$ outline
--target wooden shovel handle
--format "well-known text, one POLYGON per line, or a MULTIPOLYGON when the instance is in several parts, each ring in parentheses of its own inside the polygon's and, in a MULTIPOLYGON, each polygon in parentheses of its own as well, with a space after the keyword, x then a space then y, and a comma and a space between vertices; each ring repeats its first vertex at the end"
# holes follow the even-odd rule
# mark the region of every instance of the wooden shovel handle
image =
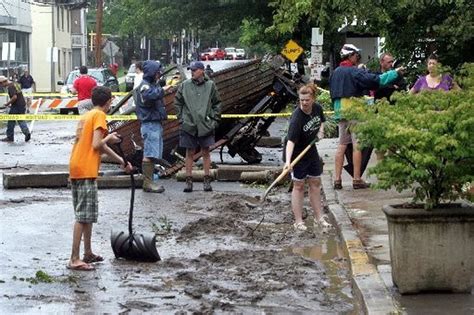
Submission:
POLYGON ((291 163, 290 162, 291 168, 285 169, 282 172, 272 183, 267 189, 263 195, 261 200, 263 202, 270 191, 275 185, 279 182, 289 173, 290 169, 294 167, 309 150, 316 142, 319 138, 315 138, 291 163))

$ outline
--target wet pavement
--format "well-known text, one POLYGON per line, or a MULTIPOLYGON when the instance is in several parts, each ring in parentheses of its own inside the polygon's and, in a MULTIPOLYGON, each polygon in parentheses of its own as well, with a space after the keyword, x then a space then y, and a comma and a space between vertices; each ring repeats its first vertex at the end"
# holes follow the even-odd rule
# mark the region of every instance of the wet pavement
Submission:
MULTIPOLYGON (((325 175, 323 179, 324 188, 326 192, 333 191, 336 196, 336 202, 342 206, 350 221, 352 227, 361 241, 363 249, 368 256, 368 266, 373 267, 377 275, 381 277, 380 285, 384 286, 388 298, 392 300, 399 312, 406 314, 474 314, 474 287, 471 294, 445 294, 441 293, 433 294, 424 293, 413 295, 400 295, 391 278, 390 257, 388 239, 388 229, 386 217, 382 211, 382 206, 386 204, 394 204, 407 202, 411 200, 412 194, 409 190, 399 193, 394 190, 385 191, 372 189, 353 191, 351 177, 343 171, 343 190, 334 191, 330 186, 332 182, 331 175, 334 169, 334 157, 338 141, 335 139, 327 143, 322 150, 325 162, 325 175)), ((370 289, 363 293, 369 302, 373 297, 370 289)), ((369 163, 369 167, 376 164, 376 158, 374 153, 369 163)), ((368 181, 372 183, 376 182, 375 176, 368 177, 368 181)), ((371 288, 374 292, 379 285, 373 282, 371 288)))
MULTIPOLYGON (((280 187, 262 204, 259 199, 265 187, 256 185, 245 185, 235 182, 213 182, 213 193, 202 192, 202 183, 195 183, 195 192, 187 194, 182 193, 183 184, 172 179, 162 180, 166 190, 164 194, 147 194, 137 189, 135 206, 134 231, 146 234, 157 233, 157 245, 162 261, 152 264, 115 260, 110 245, 110 230, 127 230, 130 189, 108 189, 99 191, 99 221, 93 228, 93 250, 105 258, 104 262, 96 264, 96 270, 91 272, 70 271, 65 268, 71 249, 73 219, 71 198, 69 189, 40 189, 0 190, 0 271, 0 313, 41 313, 62 312, 135 313, 147 311, 158 313, 182 314, 191 313, 298 313, 303 314, 326 313, 359 313, 352 293, 349 267, 341 242, 335 231, 325 234, 310 224, 309 232, 297 233, 292 228, 293 219, 290 208, 290 197, 287 187, 280 187)), ((20 137, 15 144, 0 144, 2 159, 0 166, 4 171, 40 164, 47 169, 53 160, 56 168, 66 167, 71 147, 74 125, 69 122, 45 122, 38 125, 31 142, 25 145, 20 137)), ((274 165, 280 163, 281 149, 264 149, 264 163, 274 165)), ((310 223, 312 217, 309 205, 305 203, 305 216, 310 223)), ((240 157, 225 160, 231 164, 241 163, 240 157)))

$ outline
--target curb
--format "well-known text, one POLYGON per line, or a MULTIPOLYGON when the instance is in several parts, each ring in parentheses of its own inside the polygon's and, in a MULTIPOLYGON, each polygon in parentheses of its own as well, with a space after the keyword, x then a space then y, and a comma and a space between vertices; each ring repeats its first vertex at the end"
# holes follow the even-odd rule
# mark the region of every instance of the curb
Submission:
POLYGON ((322 176, 322 184, 329 210, 329 214, 335 225, 337 231, 343 242, 343 247, 349 258, 350 266, 352 277, 352 287, 356 298, 360 305, 361 310, 365 314, 399 314, 400 312, 392 298, 375 266, 369 262, 369 258, 361 241, 344 207, 342 202, 339 201, 337 192, 333 189, 331 176, 325 172, 322 176))

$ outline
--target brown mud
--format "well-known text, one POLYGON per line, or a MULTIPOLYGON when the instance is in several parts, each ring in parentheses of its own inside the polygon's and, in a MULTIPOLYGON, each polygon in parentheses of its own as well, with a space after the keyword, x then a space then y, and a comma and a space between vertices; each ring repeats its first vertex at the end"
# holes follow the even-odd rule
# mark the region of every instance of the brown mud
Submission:
MULTIPOLYGON (((262 204, 256 196, 242 193, 216 192, 209 194, 195 191, 195 196, 185 200, 170 199, 166 202, 165 215, 147 203, 148 193, 138 200, 135 230, 146 233, 151 231, 150 222, 169 220, 165 229, 159 232, 157 245, 163 260, 155 264, 150 264, 119 260, 110 255, 109 233, 100 228, 95 228, 92 245, 106 257, 106 262, 97 264, 95 272, 81 272, 65 270, 67 254, 58 260, 56 250, 36 250, 49 241, 38 238, 38 243, 29 247, 34 254, 26 252, 6 256, 8 262, 1 264, 5 271, 0 274, 0 288, 7 288, 0 299, 0 309, 4 312, 40 313, 45 312, 97 312, 126 313, 147 312, 171 314, 274 313, 356 313, 356 307, 351 293, 348 266, 335 232, 324 234, 317 228, 312 226, 312 214, 306 210, 305 214, 308 227, 307 232, 295 232, 292 227, 293 219, 290 210, 290 202, 288 193, 276 193, 262 204), (52 280, 47 283, 40 279, 31 278, 37 270, 44 270, 52 280), (14 266, 18 259, 30 260, 14 266)), ((47 199, 51 201, 54 192, 45 190, 43 194, 32 191, 22 204, 24 213, 30 207, 34 208, 37 217, 38 207, 47 199)), ((119 228, 125 228, 123 217, 126 209, 119 210, 112 200, 102 211, 103 219, 108 224, 120 217, 119 228)), ((0 209, 10 208, 2 223, 9 224, 14 221, 14 211, 18 211, 19 198, 12 198, 0 203, 0 209), (9 223, 9 210, 12 217, 9 223)), ((58 189, 57 206, 45 206, 44 216, 58 214, 58 209, 71 207, 62 195, 70 192, 58 189)), ((63 231, 50 232, 58 227, 52 224, 43 227, 56 237, 70 233, 70 226, 66 226, 63 231)), ((38 226, 38 222, 31 222, 32 226, 17 227, 14 232, 19 235, 38 226)), ((123 190, 107 190, 108 194, 116 195, 126 199, 123 190)), ((58 251, 67 253, 70 244, 56 239, 63 247, 58 251)), ((0 245, 0 249, 6 248, 7 238, 0 245)))

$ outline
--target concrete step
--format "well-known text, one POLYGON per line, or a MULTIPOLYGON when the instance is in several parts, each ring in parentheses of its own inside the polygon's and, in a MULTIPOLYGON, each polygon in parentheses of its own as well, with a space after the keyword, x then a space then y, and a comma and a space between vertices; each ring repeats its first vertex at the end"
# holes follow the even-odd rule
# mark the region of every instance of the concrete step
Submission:
MULTIPOLYGON (((68 183, 69 173, 64 171, 52 171, 50 172, 25 172, 3 173, 3 185, 5 189, 34 188, 51 188, 68 187, 68 183)), ((130 187, 131 180, 129 175, 122 171, 105 171, 99 173, 98 181, 98 187, 102 189, 107 188, 125 188, 130 187)), ((143 181, 141 175, 135 175, 135 184, 137 188, 141 187, 143 181)))

